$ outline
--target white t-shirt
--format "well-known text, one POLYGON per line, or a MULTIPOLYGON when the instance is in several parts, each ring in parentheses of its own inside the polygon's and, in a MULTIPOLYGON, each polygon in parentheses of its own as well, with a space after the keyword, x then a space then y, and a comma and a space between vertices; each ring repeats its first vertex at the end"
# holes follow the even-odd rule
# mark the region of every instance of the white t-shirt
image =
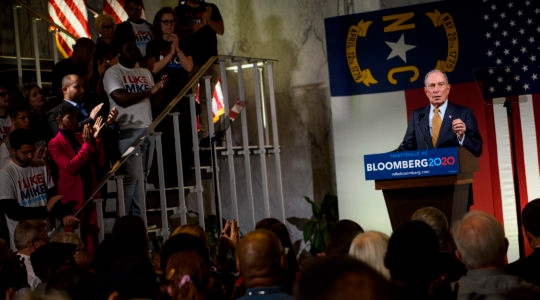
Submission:
POLYGON ((120 64, 115 64, 105 72, 103 82, 104 88, 109 98, 111 108, 116 105, 118 112, 117 122, 121 130, 147 128, 152 122, 152 117, 150 99, 147 98, 137 103, 127 107, 120 107, 111 96, 111 92, 120 89, 125 89, 128 93, 132 93, 144 91, 148 91, 154 84, 153 78, 151 72, 145 68, 136 68, 130 69, 125 67, 120 64))
MULTIPOLYGON (((11 160, 0 170, 0 201, 8 199, 16 199, 21 207, 35 207, 46 206, 47 202, 47 192, 50 188, 54 187, 54 183, 50 174, 46 166, 36 167, 20 167, 11 160)), ((11 249, 16 250, 13 239, 15 227, 19 222, 6 217, 6 221, 11 240, 11 249)))
POLYGON ((143 57, 146 57, 146 47, 148 42, 152 40, 152 29, 150 25, 148 23, 144 22, 140 24, 135 23, 130 21, 131 25, 132 25, 133 31, 135 38, 136 44, 140 51, 143 57))

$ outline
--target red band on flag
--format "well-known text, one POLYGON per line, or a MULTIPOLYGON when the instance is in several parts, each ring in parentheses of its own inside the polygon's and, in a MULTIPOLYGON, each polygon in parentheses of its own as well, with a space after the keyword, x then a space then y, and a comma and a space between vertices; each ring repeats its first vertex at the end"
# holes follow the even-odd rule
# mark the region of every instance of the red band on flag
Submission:
MULTIPOLYGON (((86 4, 85 0, 48 0, 48 9, 51 20, 63 29, 67 31, 77 38, 84 37, 90 37, 90 32, 88 24, 86 4)), ((60 52, 66 57, 72 55, 72 46, 75 42, 75 40, 64 33, 58 31, 56 35, 57 43, 60 52)))

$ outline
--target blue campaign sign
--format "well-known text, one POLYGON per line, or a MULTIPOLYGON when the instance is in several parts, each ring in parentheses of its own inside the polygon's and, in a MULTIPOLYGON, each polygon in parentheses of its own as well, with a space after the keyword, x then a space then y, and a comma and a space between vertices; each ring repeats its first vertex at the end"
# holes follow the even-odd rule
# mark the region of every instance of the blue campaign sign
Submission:
POLYGON ((364 155, 364 167, 366 180, 391 179, 398 179, 414 177, 420 177, 459 174, 458 148, 438 148, 423 150, 409 151, 364 155))

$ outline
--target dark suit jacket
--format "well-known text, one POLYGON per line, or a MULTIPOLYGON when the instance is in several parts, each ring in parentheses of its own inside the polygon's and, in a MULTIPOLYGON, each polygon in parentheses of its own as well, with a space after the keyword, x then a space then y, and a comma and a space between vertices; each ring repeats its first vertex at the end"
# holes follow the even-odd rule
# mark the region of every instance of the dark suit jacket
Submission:
POLYGON ((528 282, 540 285, 540 248, 535 248, 533 252, 528 257, 520 259, 506 266, 506 271, 510 274, 516 275, 528 282))
MULTIPOLYGON (((478 157, 482 152, 482 139, 479 132, 477 122, 472 109, 448 102, 447 108, 444 115, 437 143, 436 148, 452 147, 456 147, 460 146, 456 135, 452 129, 452 120, 459 119, 463 120, 466 125, 466 131, 463 146, 474 155, 478 157)), ((432 144, 429 122, 430 104, 412 112, 404 138, 397 151, 415 150, 424 149, 430 149, 435 148, 432 144)))

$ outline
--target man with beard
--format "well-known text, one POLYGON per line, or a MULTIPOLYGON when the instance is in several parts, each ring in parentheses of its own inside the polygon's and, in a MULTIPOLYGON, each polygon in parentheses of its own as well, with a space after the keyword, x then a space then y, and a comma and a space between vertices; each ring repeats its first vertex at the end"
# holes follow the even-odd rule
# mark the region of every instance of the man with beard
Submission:
MULTIPOLYGON (((11 247, 12 250, 16 250, 13 239, 15 227, 20 220, 37 219, 46 219, 57 201, 63 197, 59 195, 54 196, 54 184, 50 173, 45 165, 36 166, 32 165, 36 150, 35 145, 35 139, 29 131, 24 129, 16 129, 10 133, 9 137, 12 155, 12 159, 0 170, 0 205, 5 213, 11 247)), ((74 216, 66 216, 64 221, 73 220, 74 216)))

